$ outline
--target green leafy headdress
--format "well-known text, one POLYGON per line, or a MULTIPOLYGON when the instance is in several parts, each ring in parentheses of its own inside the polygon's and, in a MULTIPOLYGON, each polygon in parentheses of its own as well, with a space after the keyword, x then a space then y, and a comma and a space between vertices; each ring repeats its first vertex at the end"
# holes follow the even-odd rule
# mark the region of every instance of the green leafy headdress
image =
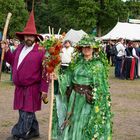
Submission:
POLYGON ((98 41, 94 36, 87 35, 85 36, 78 42, 76 47, 77 53, 76 53, 77 55, 76 56, 78 61, 78 57, 79 59, 81 55, 79 55, 79 53, 81 54, 81 49, 85 47, 88 47, 93 48, 94 52, 93 56, 95 61, 95 59, 101 61, 105 67, 106 69, 106 73, 108 70, 108 63, 105 52, 104 51, 102 48, 102 45, 99 39, 98 41))
POLYGON ((95 48, 99 48, 101 45, 100 41, 96 40, 94 36, 91 36, 87 35, 83 37, 77 44, 78 47, 86 47, 95 48))

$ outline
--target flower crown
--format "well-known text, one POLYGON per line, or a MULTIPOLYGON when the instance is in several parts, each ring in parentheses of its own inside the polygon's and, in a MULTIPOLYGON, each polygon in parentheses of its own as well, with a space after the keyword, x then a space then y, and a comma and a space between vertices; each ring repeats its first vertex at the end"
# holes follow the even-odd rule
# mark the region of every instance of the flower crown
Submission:
POLYGON ((77 46, 81 47, 85 47, 96 48, 100 48, 101 44, 102 43, 98 40, 96 40, 94 36, 85 35, 87 36, 83 36, 83 37, 77 44, 77 46))

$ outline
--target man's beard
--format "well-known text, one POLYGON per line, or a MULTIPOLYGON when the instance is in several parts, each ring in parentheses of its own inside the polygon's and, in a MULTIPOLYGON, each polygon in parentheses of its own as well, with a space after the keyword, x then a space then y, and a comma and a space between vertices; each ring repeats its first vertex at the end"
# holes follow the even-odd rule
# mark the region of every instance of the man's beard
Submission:
POLYGON ((29 47, 33 45, 34 41, 28 39, 28 40, 25 41, 25 44, 29 47))

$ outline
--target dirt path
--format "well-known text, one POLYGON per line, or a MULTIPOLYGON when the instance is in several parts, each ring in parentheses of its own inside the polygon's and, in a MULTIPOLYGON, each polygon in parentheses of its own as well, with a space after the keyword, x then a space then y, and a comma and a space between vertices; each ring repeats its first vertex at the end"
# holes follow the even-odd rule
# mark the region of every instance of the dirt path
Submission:
MULTIPOLYGON (((113 140, 140 140, 140 79, 138 80, 131 81, 125 80, 119 80, 114 78, 113 73, 113 68, 111 68, 110 74, 110 78, 109 82, 111 88, 110 89, 112 96, 112 109, 114 113, 113 123, 113 140)), ((5 74, 2 74, 2 82, 0 82, 0 140, 6 140, 7 137, 10 136, 10 132, 12 127, 16 122, 18 117, 18 112, 12 110, 13 95, 14 87, 10 81, 9 83, 9 75, 5 74)), ((43 104, 42 111, 36 113, 40 124, 40 128, 41 136, 38 140, 47 140, 48 123, 49 113, 49 105, 50 104, 46 105, 43 104)))
POLYGON ((111 89, 110 89, 112 96, 112 109, 114 113, 114 117, 113 122, 114 123, 113 130, 113 140, 140 140, 140 79, 134 80, 121 80, 114 78, 113 73, 113 69, 111 69, 110 73, 110 85, 111 89))
MULTIPOLYGON (((6 140, 7 137, 10 136, 12 126, 17 122, 18 116, 18 111, 13 111, 12 104, 13 106, 13 99, 14 85, 10 82, 9 81, 9 75, 6 74, 2 74, 2 82, 0 82, 0 140, 6 140)), ((40 126, 40 130, 41 134, 40 138, 37 139, 40 140, 47 140, 48 123, 49 111, 49 104, 46 104, 48 105, 43 104, 42 109, 43 110, 36 113, 40 126)))

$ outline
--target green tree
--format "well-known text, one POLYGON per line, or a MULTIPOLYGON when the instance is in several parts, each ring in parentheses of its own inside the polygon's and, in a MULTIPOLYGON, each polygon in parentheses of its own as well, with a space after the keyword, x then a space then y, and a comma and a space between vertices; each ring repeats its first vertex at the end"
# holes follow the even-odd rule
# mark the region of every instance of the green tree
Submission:
POLYGON ((140 2, 135 2, 129 1, 131 2, 127 2, 125 3, 129 10, 128 13, 129 18, 128 16, 128 18, 140 19, 140 2))
POLYGON ((93 26, 95 26, 96 22, 95 11, 96 8, 95 1, 87 0, 50 0, 48 3, 48 7, 50 18, 51 23, 55 23, 54 25, 57 29, 62 26, 64 31, 68 31, 71 27, 72 28, 79 30, 77 29, 82 29, 88 32, 90 32, 91 31, 93 26))
POLYGON ((51 23, 56 27, 63 27, 64 30, 67 31, 71 28, 78 29, 82 29, 89 33, 91 33, 93 29, 93 28, 97 28, 98 33, 99 37, 101 34, 104 34, 115 25, 119 18, 120 21, 126 21, 128 13, 128 9, 124 2, 123 2, 120 0, 50 0, 48 3, 48 8, 50 23, 51 23))
POLYGON ((46 3, 45 4, 45 0, 44 2, 36 3, 35 4, 34 10, 35 16, 36 27, 39 34, 40 33, 44 33, 48 32, 49 17, 48 16, 48 7, 46 3))
POLYGON ((33 0, 25 0, 26 7, 29 12, 31 12, 33 6, 34 8, 35 21, 37 30, 38 33, 44 33, 48 32, 48 28, 49 22, 50 21, 49 18, 48 3, 48 1, 46 0, 34 0, 34 7, 33 4, 33 0))
POLYGON ((72 23, 74 16, 73 18, 72 14, 75 15, 73 11, 76 5, 77 8, 78 6, 77 2, 74 7, 74 4, 72 2, 76 1, 74 0, 50 0, 48 3, 48 8, 49 24, 50 26, 55 28, 55 29, 57 32, 59 28, 62 28, 62 32, 63 31, 67 32, 72 26, 73 28, 73 21, 72 23))
MULTIPOLYGON (((98 33, 98 36, 100 36, 107 33, 110 29, 114 27, 117 22, 117 21, 126 22, 128 18, 128 15, 133 18, 138 18, 140 14, 140 3, 138 2, 124 2, 121 0, 35 0, 35 5, 34 9, 35 13, 35 18, 37 29, 39 33, 44 33, 48 32, 48 26, 54 27, 55 31, 56 34, 58 30, 58 29, 62 27, 62 33, 63 31, 67 32, 70 28, 73 28, 77 30, 82 29, 88 33, 91 33, 94 28, 96 28, 98 33)), ((25 0, 27 7, 28 11, 31 11, 32 7, 32 1, 30 0, 25 0)))
POLYGON ((99 8, 96 2, 97 1, 85 0, 79 0, 79 6, 77 12, 77 14, 76 19, 79 21, 77 21, 80 28, 82 28, 87 32, 91 33, 94 27, 96 27, 96 22, 97 18, 96 16, 96 12, 99 8))
POLYGON ((23 0, 0 0, 0 14, 1 12, 0 17, 0 31, 3 31, 4 26, 5 22, 8 12, 11 12, 12 14, 12 15, 9 26, 8 34, 10 37, 14 37, 15 36, 15 32, 20 31, 22 31, 26 23, 28 16, 28 12, 25 8, 25 4, 23 0))
POLYGON ((101 36, 103 34, 107 33, 117 22, 118 21, 122 21, 126 22, 127 20, 128 13, 128 9, 124 2, 123 2, 120 0, 99 0, 98 2, 99 6, 99 10, 97 12, 97 25, 98 35, 101 36))

